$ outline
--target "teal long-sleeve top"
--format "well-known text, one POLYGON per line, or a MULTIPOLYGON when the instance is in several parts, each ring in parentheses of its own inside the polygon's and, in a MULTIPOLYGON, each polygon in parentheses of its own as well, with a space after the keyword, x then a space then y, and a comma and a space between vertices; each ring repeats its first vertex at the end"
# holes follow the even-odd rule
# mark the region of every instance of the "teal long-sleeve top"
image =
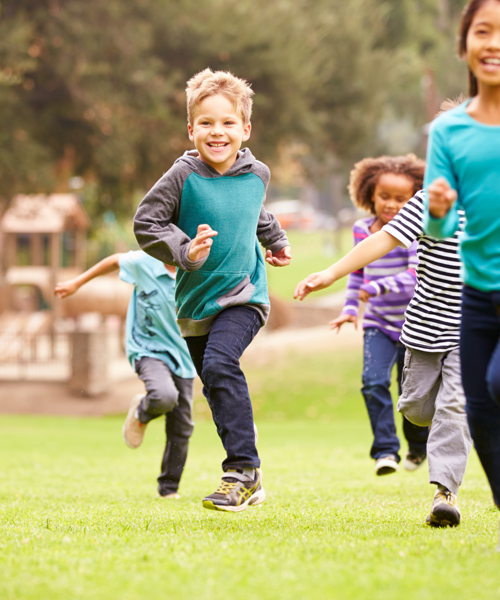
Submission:
POLYGON ((458 228, 459 219, 457 211, 460 206, 464 208, 466 219, 465 229, 462 236, 460 250, 463 263, 463 280, 465 284, 485 292, 500 291, 500 126, 485 125, 475 120, 466 111, 469 100, 441 115, 431 124, 424 184, 425 189, 438 177, 444 177, 459 196, 456 203, 443 219, 430 217, 427 198, 424 215, 424 230, 430 236, 441 239, 451 237, 458 228))

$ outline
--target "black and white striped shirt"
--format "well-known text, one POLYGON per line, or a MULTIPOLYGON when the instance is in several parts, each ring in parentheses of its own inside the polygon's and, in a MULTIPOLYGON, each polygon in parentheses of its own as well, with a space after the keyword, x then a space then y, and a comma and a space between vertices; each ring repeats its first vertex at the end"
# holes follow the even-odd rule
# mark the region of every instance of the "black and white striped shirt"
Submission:
POLYGON ((461 276, 461 262, 458 252, 459 242, 458 237, 463 230, 465 219, 463 211, 459 211, 460 221, 460 228, 453 237, 440 240, 424 235, 422 225, 424 193, 420 190, 383 229, 398 240, 407 249, 414 240, 418 241, 417 255, 419 262, 417 269, 417 282, 414 295, 405 313, 405 322, 402 330, 401 341, 405 346, 427 352, 439 352, 448 351, 458 347, 461 312, 462 281, 461 276))

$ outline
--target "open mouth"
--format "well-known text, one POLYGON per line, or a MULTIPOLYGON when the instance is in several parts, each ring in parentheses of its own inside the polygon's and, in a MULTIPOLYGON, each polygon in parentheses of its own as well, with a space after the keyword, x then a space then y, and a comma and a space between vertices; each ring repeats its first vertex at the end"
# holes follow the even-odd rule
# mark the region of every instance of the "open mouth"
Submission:
POLYGON ((227 146, 228 144, 228 142, 208 142, 208 144, 207 145, 212 148, 222 148, 227 146))
POLYGON ((500 57, 487 57, 489 58, 484 58, 480 60, 481 65, 487 70, 494 71, 500 69, 500 57))

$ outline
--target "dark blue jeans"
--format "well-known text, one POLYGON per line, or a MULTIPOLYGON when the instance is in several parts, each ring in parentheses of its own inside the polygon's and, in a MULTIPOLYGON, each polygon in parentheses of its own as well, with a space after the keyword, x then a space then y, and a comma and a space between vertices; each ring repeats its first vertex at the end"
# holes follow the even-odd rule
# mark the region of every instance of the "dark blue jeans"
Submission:
POLYGON ((239 360, 244 351, 261 328, 261 320, 257 311, 247 306, 234 306, 223 310, 216 317, 208 335, 185 338, 194 364, 203 384, 203 392, 208 401, 217 430, 228 457, 222 463, 223 471, 232 468, 260 467, 260 460, 256 449, 252 406, 245 377, 240 367, 239 360))
MULTIPOLYGON (((401 394, 401 380, 404 361, 405 348, 401 343, 393 341, 378 328, 367 328, 364 332, 364 362, 362 379, 363 385, 362 392, 369 416, 374 437, 370 455, 374 459, 389 455, 395 455, 399 461, 400 442, 396 434, 393 403, 389 389, 391 381, 391 373, 393 366, 397 361, 399 394, 401 394)), ((408 442, 410 451, 425 454, 428 435, 428 428, 415 425, 403 417, 403 432, 408 442)))
POLYGON ((463 386, 466 397, 466 411, 472 438, 477 452, 490 484, 496 505, 500 508, 500 292, 486 293, 465 285, 463 292, 460 352, 463 386))

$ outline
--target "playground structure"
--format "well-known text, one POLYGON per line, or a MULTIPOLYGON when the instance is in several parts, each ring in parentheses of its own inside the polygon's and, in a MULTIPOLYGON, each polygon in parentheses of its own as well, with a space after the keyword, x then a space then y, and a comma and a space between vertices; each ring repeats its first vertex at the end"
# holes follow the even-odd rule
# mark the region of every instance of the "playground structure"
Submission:
MULTIPOLYGON (((130 286, 111 276, 92 281, 78 294, 63 301, 53 295, 56 282, 73 278, 85 269, 85 243, 90 220, 77 196, 73 194, 54 194, 49 195, 20 195, 15 197, 0 222, 0 232, 3 250, 0 262, 0 374, 9 378, 23 377, 28 367, 37 377, 48 378, 54 376, 70 379, 76 369, 69 367, 71 356, 81 355, 72 344, 72 332, 81 329, 80 317, 88 312, 98 314, 100 319, 106 315, 115 315, 124 320, 131 291, 130 286)), ((84 344, 80 332, 79 345, 84 344)))

